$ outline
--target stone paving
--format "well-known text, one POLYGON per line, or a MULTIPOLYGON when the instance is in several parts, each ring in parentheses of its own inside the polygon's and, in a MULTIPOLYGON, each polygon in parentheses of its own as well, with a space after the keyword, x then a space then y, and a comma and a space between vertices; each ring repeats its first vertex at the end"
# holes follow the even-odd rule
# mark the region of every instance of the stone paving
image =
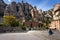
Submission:
POLYGON ((53 30, 54 35, 53 33, 53 35, 49 35, 47 30, 45 31, 31 31, 33 32, 29 31, 29 33, 38 37, 42 37, 46 40, 60 40, 60 32, 59 31, 55 31, 53 30))
POLYGON ((4 33, 0 34, 0 40, 60 40, 60 37, 59 32, 54 32, 54 34, 50 36, 48 35, 48 31, 30 31, 26 33, 4 33), (57 33, 58 33, 58 34, 57 35, 57 33))

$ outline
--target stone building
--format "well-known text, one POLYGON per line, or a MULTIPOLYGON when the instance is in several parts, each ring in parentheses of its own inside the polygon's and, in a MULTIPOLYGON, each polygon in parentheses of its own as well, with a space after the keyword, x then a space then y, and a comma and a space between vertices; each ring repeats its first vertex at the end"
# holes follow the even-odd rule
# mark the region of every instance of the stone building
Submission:
POLYGON ((60 30, 60 4, 56 4, 54 5, 53 14, 53 21, 51 23, 51 28, 58 28, 56 29, 60 30))

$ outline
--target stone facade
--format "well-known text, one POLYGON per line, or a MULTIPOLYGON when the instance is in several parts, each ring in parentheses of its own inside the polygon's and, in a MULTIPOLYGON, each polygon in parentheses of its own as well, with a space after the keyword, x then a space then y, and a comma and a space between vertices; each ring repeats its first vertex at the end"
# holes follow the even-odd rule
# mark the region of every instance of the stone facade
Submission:
POLYGON ((54 5, 53 14, 53 21, 51 23, 51 28, 58 28, 56 29, 60 30, 60 4, 56 4, 54 5))
POLYGON ((25 21, 24 24, 24 26, 29 27, 31 27, 31 23, 33 22, 29 21, 25 21))

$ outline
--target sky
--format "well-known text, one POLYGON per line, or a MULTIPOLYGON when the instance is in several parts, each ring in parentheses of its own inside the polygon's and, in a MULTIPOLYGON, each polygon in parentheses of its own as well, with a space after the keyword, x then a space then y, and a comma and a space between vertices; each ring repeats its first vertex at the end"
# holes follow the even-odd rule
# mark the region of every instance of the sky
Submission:
MULTIPOLYGON (((33 7, 36 6, 38 10, 41 9, 44 11, 46 11, 53 8, 54 6, 54 4, 59 3, 60 3, 60 0, 23 0, 25 2, 27 2, 33 6, 33 7)), ((12 2, 13 1, 17 2, 17 3, 22 1, 22 0, 4 0, 4 2, 8 4, 12 2)))

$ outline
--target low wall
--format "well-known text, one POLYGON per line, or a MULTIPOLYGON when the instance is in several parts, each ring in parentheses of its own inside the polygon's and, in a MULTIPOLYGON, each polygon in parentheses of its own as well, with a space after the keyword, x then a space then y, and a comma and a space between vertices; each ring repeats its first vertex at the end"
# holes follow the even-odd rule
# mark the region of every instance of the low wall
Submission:
POLYGON ((0 27, 0 31, 12 32, 15 31, 21 31, 23 30, 19 27, 0 27))

